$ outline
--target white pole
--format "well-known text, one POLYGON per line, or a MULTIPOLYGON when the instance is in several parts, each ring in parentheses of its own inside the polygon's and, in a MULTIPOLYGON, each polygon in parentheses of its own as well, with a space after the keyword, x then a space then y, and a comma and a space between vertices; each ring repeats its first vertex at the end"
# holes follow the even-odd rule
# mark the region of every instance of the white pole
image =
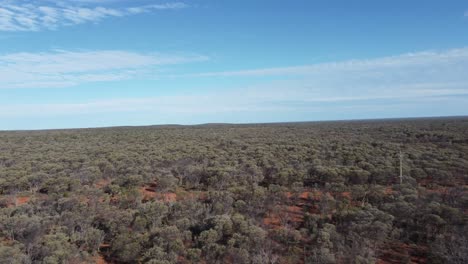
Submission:
POLYGON ((399 154, 400 158, 400 177, 399 175, 400 179, 400 184, 402 184, 403 180, 403 170, 402 166, 403 160, 403 154, 400 149, 400 156, 399 154))

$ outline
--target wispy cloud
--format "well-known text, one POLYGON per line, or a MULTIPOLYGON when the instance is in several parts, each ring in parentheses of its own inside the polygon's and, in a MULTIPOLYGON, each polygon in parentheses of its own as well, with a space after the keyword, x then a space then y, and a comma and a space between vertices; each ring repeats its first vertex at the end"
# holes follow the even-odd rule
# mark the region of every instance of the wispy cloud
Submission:
MULTIPOLYGON (((206 88, 202 91, 195 91, 190 87, 172 95, 141 98, 119 98, 99 99, 66 104, 60 103, 25 105, 17 104, 0 106, 0 116, 6 117, 23 116, 62 116, 99 113, 150 113, 155 116, 174 116, 178 118, 174 122, 219 113, 242 113, 248 116, 263 115, 273 117, 282 114, 290 114, 292 118, 296 113, 317 113, 315 119, 333 112, 337 117, 344 113, 359 112, 363 115, 381 111, 382 107, 393 107, 393 112, 398 111, 404 114, 405 109, 425 109, 428 114, 437 116, 437 110, 428 113, 426 109, 443 108, 450 109, 444 113, 466 114, 466 104, 468 100, 468 48, 441 51, 428 51, 382 58, 328 63, 302 66, 205 73, 190 75, 179 75, 178 78, 189 79, 194 82, 199 78, 244 78, 245 82, 252 78, 262 78, 274 76, 254 85, 233 88, 219 87, 206 88), (191 96, 182 92, 192 91, 191 96)), ((35 82, 42 81, 46 86, 50 82, 58 86, 64 86, 77 81, 85 82, 89 80, 116 80, 133 76, 138 70, 157 65, 207 59, 203 57, 182 57, 160 56, 130 53, 117 51, 82 53, 58 52, 39 55, 35 54, 18 54, 0 57, 0 84, 4 75, 12 84, 18 79, 28 80, 28 76, 45 76, 35 82), (14 75, 18 70, 24 73, 19 77, 14 75), (12 69, 7 74, 1 70, 12 69), (103 66, 95 62, 104 62, 103 66)))
POLYGON ((466 12, 465 10, 464 16, 467 17, 468 17, 468 9, 466 12))
POLYGON ((184 63, 207 60, 207 57, 198 55, 176 55, 154 54, 147 54, 115 50, 93 51, 67 51, 60 50, 56 51, 43 53, 16 53, 0 55, 0 88, 34 88, 63 87, 75 85, 88 82, 111 81, 136 78, 146 70, 151 70, 158 66, 184 63))
POLYGON ((78 5, 68 2, 58 1, 54 3, 44 4, 37 1, 18 1, 0 0, 0 31, 29 31, 54 30, 60 27, 88 23, 96 23, 104 19, 114 17, 121 17, 152 12, 158 10, 181 9, 189 6, 184 3, 178 2, 159 4, 113 8, 101 6, 96 6, 102 1, 72 1, 74 2, 88 3, 84 5, 78 5))
POLYGON ((305 103, 332 101, 378 100, 401 99, 408 97, 414 98, 418 97, 464 95, 468 93, 468 48, 462 48, 440 51, 426 51, 372 59, 355 60, 288 67, 269 68, 216 72, 210 72, 171 76, 175 78, 179 78, 260 79, 283 79, 288 80, 279 85, 269 86, 271 90, 278 89, 277 93, 271 93, 266 89, 250 90, 257 93, 259 98, 265 99, 271 95, 277 97, 270 99, 278 101, 282 98, 291 102, 298 101, 305 103))
POLYGON ((208 92, 196 95, 179 95, 142 98, 118 98, 86 101, 73 103, 31 104, 24 104, 4 105, 0 106, 0 117, 16 117, 35 116, 39 117, 54 116, 64 116, 103 113, 141 113, 161 115, 176 115, 181 119, 203 115, 226 113, 250 113, 254 115, 264 113, 272 114, 277 113, 288 113, 300 112, 323 113, 329 111, 337 112, 350 110, 357 111, 375 111, 384 106, 379 106, 379 102, 386 100, 385 106, 391 105, 401 109, 402 106, 417 106, 421 103, 425 104, 455 102, 464 104, 468 102, 468 90, 453 87, 441 90, 429 84, 424 87, 397 87, 397 93, 350 95, 323 95, 299 88, 292 88, 287 92, 288 87, 271 85, 270 86, 245 88, 240 90, 216 91, 208 92))
POLYGON ((175 77, 242 77, 283 76, 294 75, 298 76, 319 75, 330 73, 334 74, 347 72, 358 73, 378 73, 383 71, 388 72, 393 72, 403 70, 412 69, 420 71, 425 68, 436 69, 447 68, 452 71, 451 66, 468 66, 468 48, 455 49, 440 51, 426 51, 372 59, 354 60, 298 66, 255 69, 216 72, 208 72, 177 76, 175 77))

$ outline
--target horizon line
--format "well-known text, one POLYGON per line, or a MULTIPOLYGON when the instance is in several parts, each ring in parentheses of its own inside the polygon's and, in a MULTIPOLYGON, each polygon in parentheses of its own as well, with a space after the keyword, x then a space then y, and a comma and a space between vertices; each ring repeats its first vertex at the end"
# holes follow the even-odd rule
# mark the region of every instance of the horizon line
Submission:
POLYGON ((450 115, 448 116, 411 116, 405 117, 361 118, 339 119, 308 120, 281 121, 275 122, 213 122, 193 124, 181 124, 173 123, 142 125, 123 125, 107 126, 85 127, 70 127, 56 128, 34 129, 18 129, 4 130, 0 129, 0 133, 15 132, 41 132, 62 131, 85 130, 113 129, 126 128, 139 128, 162 127, 192 127, 215 126, 231 126, 254 125, 264 125, 287 124, 316 123, 337 122, 335 123, 344 122, 352 122, 369 121, 373 122, 378 121, 397 121, 401 120, 404 121, 418 119, 468 119, 468 115, 450 115))

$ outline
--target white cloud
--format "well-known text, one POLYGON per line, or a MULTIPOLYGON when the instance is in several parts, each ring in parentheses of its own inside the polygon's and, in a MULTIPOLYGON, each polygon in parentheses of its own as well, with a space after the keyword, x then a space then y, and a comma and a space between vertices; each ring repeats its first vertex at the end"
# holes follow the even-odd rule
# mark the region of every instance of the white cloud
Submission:
POLYGON ((106 51, 56 51, 44 53, 17 53, 0 55, 0 88, 31 88, 64 87, 80 84, 81 83, 103 81, 112 81, 136 78, 144 71, 153 69, 158 66, 184 63, 207 60, 207 57, 196 55, 180 55, 146 54, 115 50, 108 50, 106 51))
POLYGON ((14 1, 0 0, 0 31, 29 31, 52 30, 62 26, 67 26, 88 23, 95 23, 107 18, 114 17, 120 17, 151 12, 158 10, 179 9, 188 7, 187 4, 179 2, 138 6, 113 8, 97 6, 102 1, 73 1, 86 4, 77 5, 72 3, 66 3, 59 1, 46 5, 38 1, 14 1))
POLYGON ((449 89, 440 90, 434 85, 423 85, 419 87, 396 87, 396 93, 344 96, 315 93, 306 89, 285 87, 286 82, 259 87, 252 87, 234 90, 205 92, 197 95, 179 95, 142 98, 121 98, 87 101, 74 103, 38 104, 28 104, 4 105, 0 106, 0 117, 13 117, 36 116, 40 117, 51 116, 65 116, 86 114, 134 112, 139 113, 154 113, 160 115, 177 115, 181 117, 210 114, 261 113, 295 112, 299 111, 314 112, 318 113, 328 111, 346 111, 359 109, 361 111, 380 109, 377 100, 391 100, 382 106, 394 105, 398 107, 402 105, 407 105, 411 106, 413 102, 432 103, 434 98, 443 103, 459 100, 463 103, 467 103, 468 90, 457 88, 456 84, 448 85, 449 89), (453 96, 463 96, 454 99, 453 96), (361 102, 375 102, 369 104, 361 102))
MULTIPOLYGON (((190 87, 186 87, 185 91, 191 91, 193 95, 181 94, 143 98, 116 98, 84 101, 65 104, 61 103, 26 105, 0 105, 0 116, 6 117, 23 116, 61 116, 98 113, 150 113, 155 116, 173 116, 189 118, 205 115, 247 113, 251 116, 262 113, 269 116, 276 116, 280 113, 327 113, 346 113, 352 111, 367 113, 377 112, 386 107, 394 107, 394 111, 404 111, 404 109, 416 109, 423 106, 427 109, 434 107, 463 109, 468 101, 468 47, 454 50, 423 52, 366 60, 358 60, 292 67, 246 70, 230 72, 216 72, 191 75, 179 75, 178 78, 190 78, 191 83, 196 83, 198 78, 224 78, 233 79, 243 77, 245 82, 252 78, 262 78, 274 76, 275 81, 269 78, 262 83, 250 86, 231 88, 221 87, 226 81, 220 81, 220 87, 205 88, 201 91, 195 91, 190 87)), ((19 78, 14 74, 19 68, 22 73, 23 85, 31 87, 28 83, 30 75, 35 83, 42 82, 46 85, 67 86, 71 83, 101 80, 117 80, 134 76, 136 70, 155 65, 205 59, 197 57, 168 57, 130 53, 117 51, 83 53, 61 52, 42 54, 18 54, 0 57, 0 84, 4 75, 12 82, 19 78), (37 75, 44 76, 37 80, 37 75), (99 61, 105 63, 99 66, 99 61), (9 73, 5 69, 12 69, 9 73)))
POLYGON ((130 7, 125 9, 125 11, 132 14, 136 14, 149 12, 153 10, 157 10, 174 9, 181 9, 186 8, 189 6, 187 4, 178 2, 176 3, 172 3, 158 4, 148 5, 136 7, 130 7))
POLYGON ((288 67, 266 68, 234 71, 212 72, 184 75, 190 77, 234 77, 263 76, 310 75, 319 75, 329 73, 335 74, 338 73, 351 72, 355 73, 364 72, 368 73, 372 72, 376 74, 380 71, 398 71, 404 69, 411 69, 421 70, 425 68, 441 68, 449 66, 456 66, 460 63, 463 67, 468 65, 468 48, 455 49, 442 51, 429 51, 405 54, 394 56, 373 59, 355 60, 308 65, 288 67))
POLYGON ((216 72, 210 72, 186 75, 171 76, 175 78, 202 78, 233 79, 237 78, 252 79, 282 79, 289 80, 269 87, 273 90, 278 89, 277 93, 269 93, 266 89, 252 90, 264 99, 273 96, 272 101, 282 99, 292 101, 299 101, 306 103, 331 101, 380 100, 384 100, 434 96, 466 95, 468 91, 468 48, 440 51, 427 51, 380 58, 316 64, 299 66, 216 72))

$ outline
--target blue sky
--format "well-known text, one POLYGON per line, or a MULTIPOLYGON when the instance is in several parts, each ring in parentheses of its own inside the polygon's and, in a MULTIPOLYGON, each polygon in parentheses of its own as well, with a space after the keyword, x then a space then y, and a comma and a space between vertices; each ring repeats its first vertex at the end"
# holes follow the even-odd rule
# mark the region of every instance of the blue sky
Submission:
POLYGON ((238 0, 234 1, 212 0, 174 1, 128 0, 46 0, 40 1, 0 0, 0 130, 164 124, 168 123, 191 124, 218 122, 246 123, 401 117, 468 115, 468 1, 320 1, 238 0))

